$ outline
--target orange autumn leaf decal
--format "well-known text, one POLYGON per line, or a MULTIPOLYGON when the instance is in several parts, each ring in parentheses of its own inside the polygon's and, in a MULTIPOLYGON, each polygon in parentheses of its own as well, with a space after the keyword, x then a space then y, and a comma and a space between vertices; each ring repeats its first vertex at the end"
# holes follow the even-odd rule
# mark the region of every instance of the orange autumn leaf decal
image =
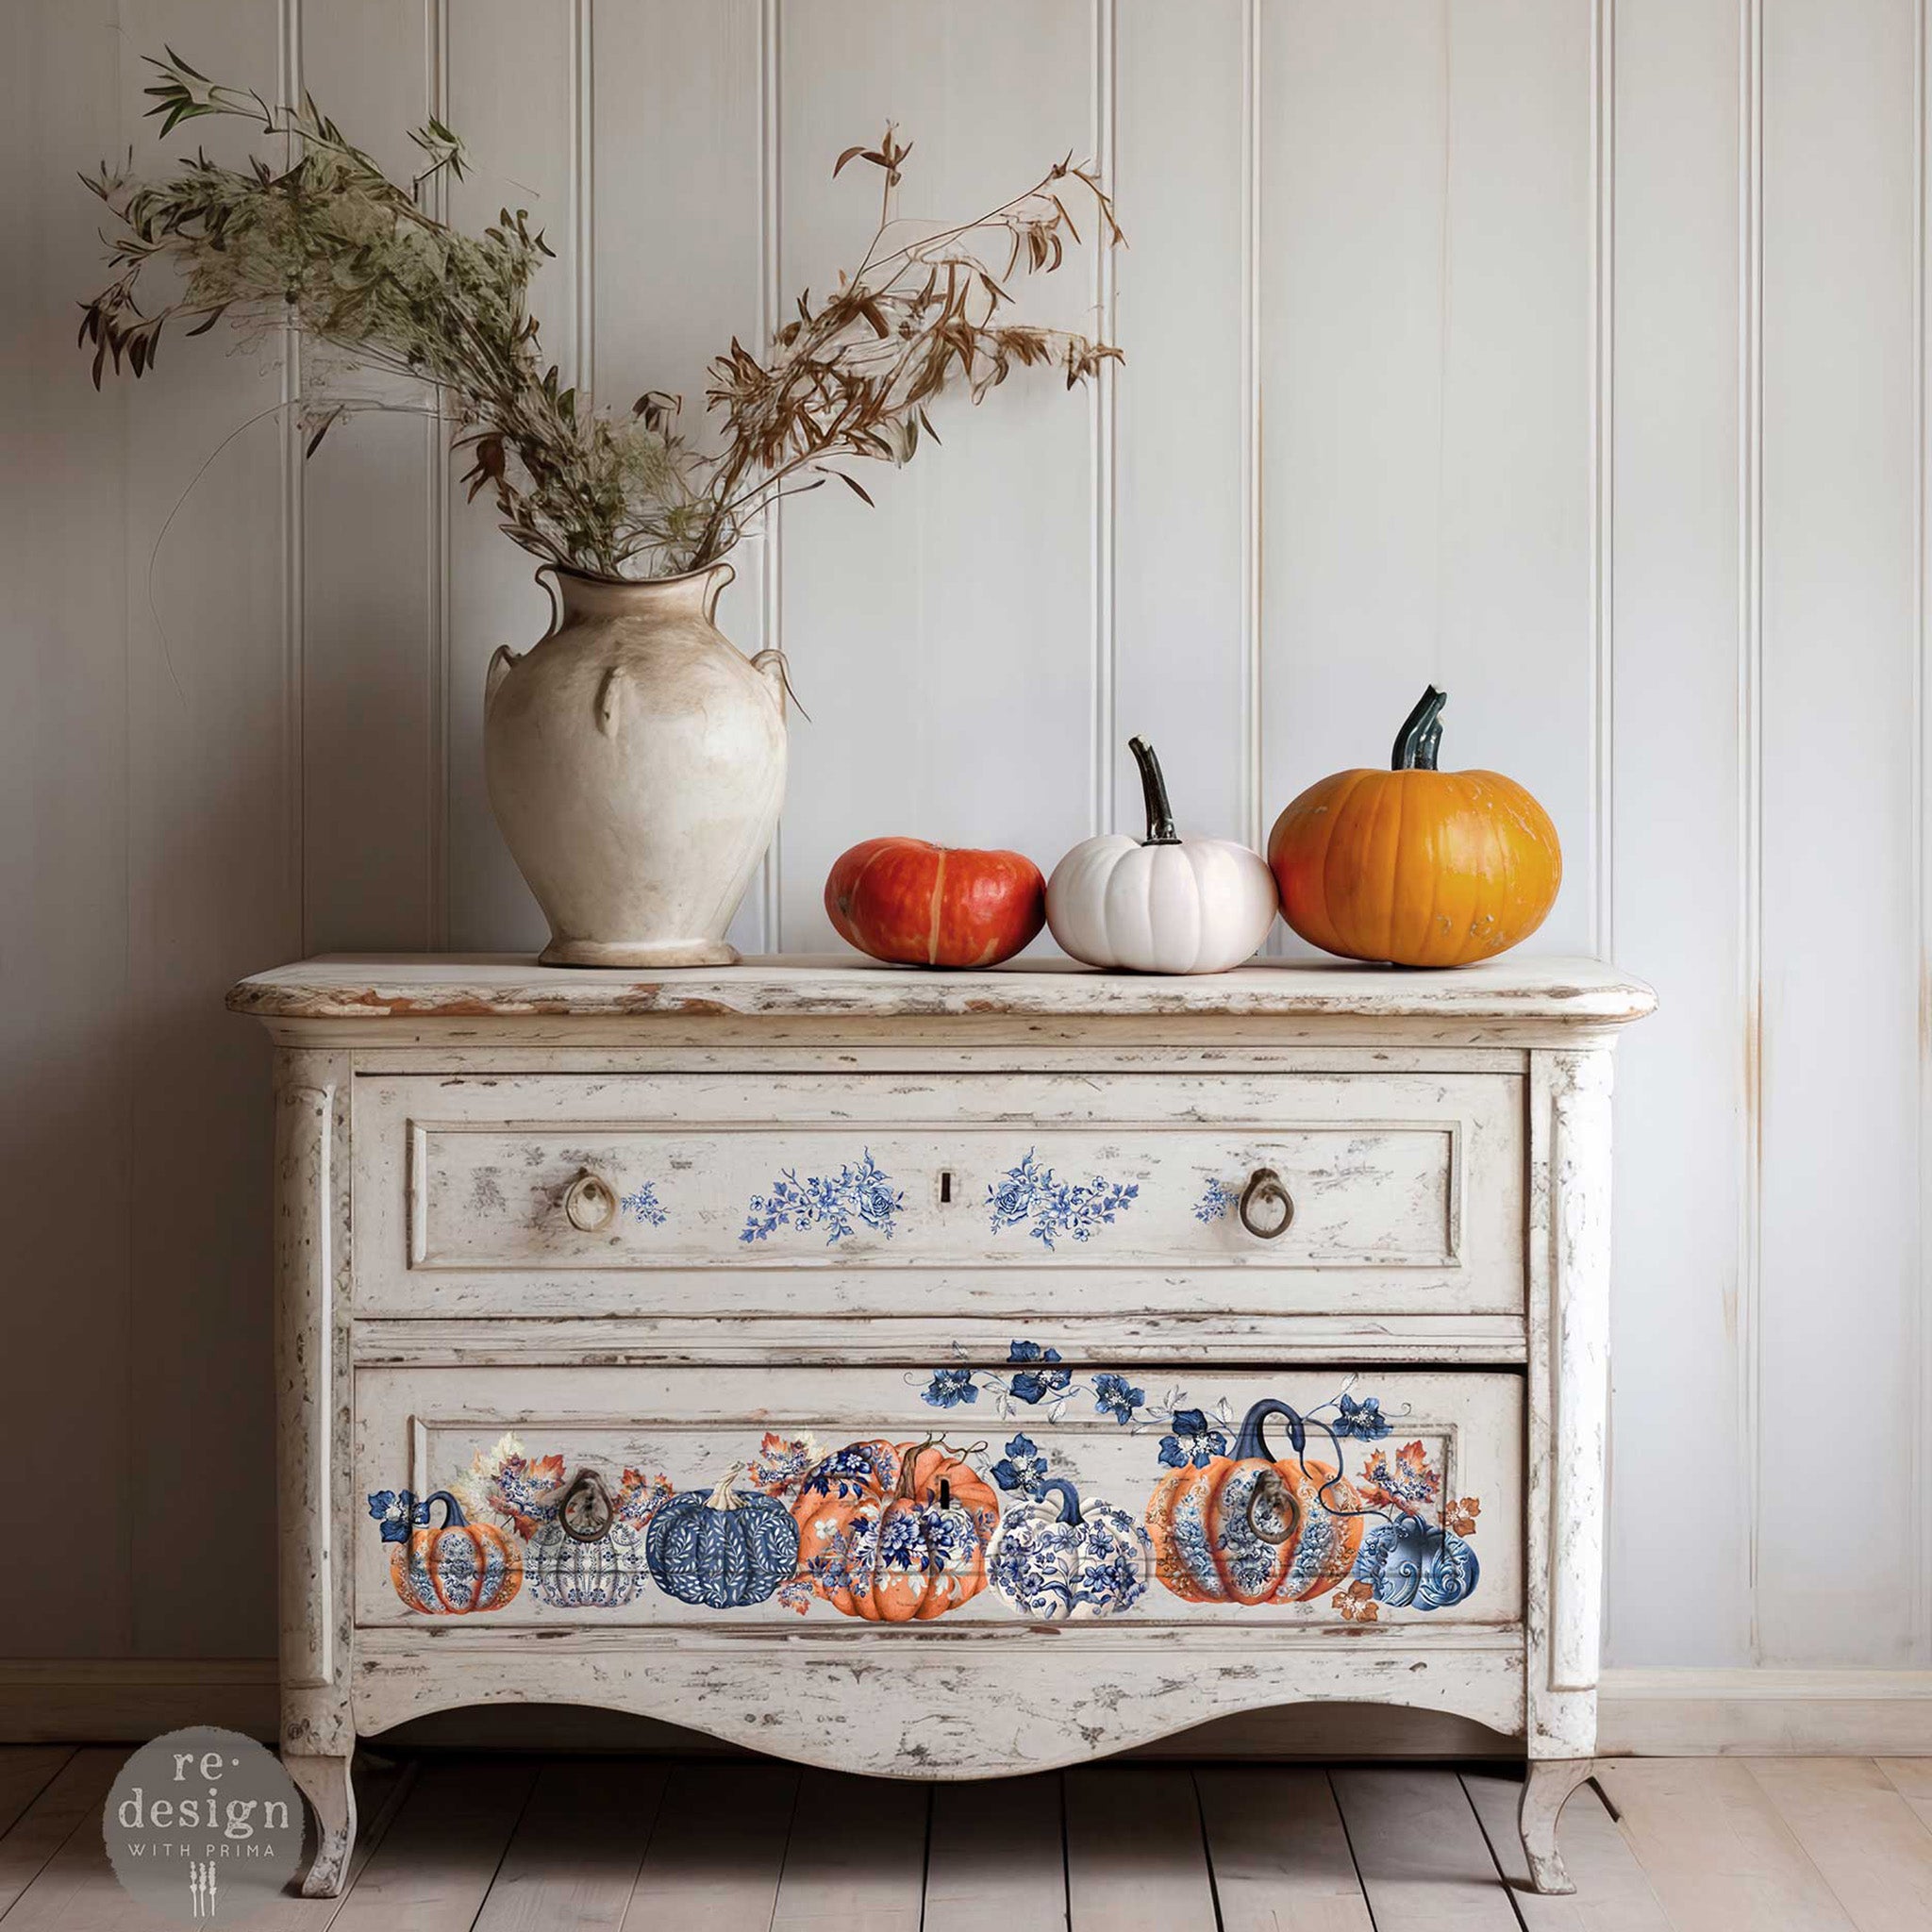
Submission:
POLYGON ((1424 1514, 1434 1506, 1441 1491, 1441 1475, 1428 1465, 1424 1444, 1418 1440, 1397 1449, 1392 1464, 1386 1447, 1377 1444, 1366 1457, 1357 1486, 1364 1499, 1375 1507, 1399 1509, 1410 1514, 1424 1514))
POLYGON ((1455 1535, 1466 1537, 1474 1533, 1481 1506, 1479 1500, 1474 1498, 1463 1498, 1449 1504, 1447 1515, 1447 1527, 1455 1535))

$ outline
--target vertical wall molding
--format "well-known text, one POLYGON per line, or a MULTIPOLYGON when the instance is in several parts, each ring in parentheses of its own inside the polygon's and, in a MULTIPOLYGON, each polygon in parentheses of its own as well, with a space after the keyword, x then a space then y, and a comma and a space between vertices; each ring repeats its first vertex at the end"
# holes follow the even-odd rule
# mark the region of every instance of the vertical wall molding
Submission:
MULTIPOLYGON (((452 563, 450 468, 443 391, 433 390, 434 412, 425 425, 428 546, 425 559, 427 793, 426 824, 426 943, 433 952, 448 948, 451 908, 450 867, 451 782, 450 723, 452 563)), ((425 0, 426 116, 447 123, 449 108, 449 0, 425 0)), ((448 220, 451 186, 445 170, 427 184, 427 206, 437 219, 448 220)))
POLYGON ((1741 1000, 1745 1023, 1737 1330, 1739 1410, 1746 1495, 1746 1578, 1751 1657, 1757 1662, 1761 1650, 1758 1590, 1762 1533, 1761 1343, 1763 1118, 1763 674, 1762 592, 1763 589, 1763 0, 1740 0, 1740 560, 1738 670, 1740 882, 1740 917, 1741 1000))
MULTIPOLYGON (((281 440, 280 556, 282 651, 284 669, 284 774, 290 896, 300 954, 309 950, 307 897, 305 742, 306 660, 305 629, 306 619, 304 441, 299 409, 302 375, 300 330, 283 327, 278 421, 281 440)), ((277 89, 281 104, 293 105, 302 100, 302 0, 279 0, 277 89)))
MULTIPOLYGON (((777 329, 782 265, 781 135, 782 23, 779 0, 761 0, 759 25, 760 258, 759 295, 761 351, 769 346, 777 329)), ((761 648, 783 650, 783 504, 774 502, 764 511, 761 648)), ((760 949, 768 953, 783 952, 783 811, 761 861, 759 877, 760 949)))
POLYGON ((595 375, 593 0, 572 0, 571 108, 569 196, 573 252, 575 385, 585 401, 594 396, 595 375))
POLYGON ((1592 680, 1593 841, 1592 950, 1601 958, 1615 957, 1615 730, 1614 512, 1615 65, 1616 0, 1592 0, 1591 100, 1591 358, 1590 458, 1591 462, 1590 624, 1592 680))
MULTIPOLYGON (((1116 831, 1117 698, 1116 693, 1117 649, 1115 558, 1117 389, 1114 364, 1104 361, 1091 386, 1092 458, 1092 731, 1091 831, 1095 836, 1116 831)), ((1117 0, 1092 0, 1092 125, 1095 165, 1110 191, 1117 187, 1117 0)), ((1116 272, 1112 250, 1096 224, 1094 241, 1096 334, 1107 342, 1117 340, 1116 272)))
POLYGON ((1928 369, 1927 212, 1932 185, 1928 178, 1928 58, 1927 0, 1919 0, 1914 20, 1913 393, 1914 437, 1913 735, 1911 747, 1914 816, 1914 925, 1918 941, 1917 1027, 1918 1201, 1915 1252, 1917 1294, 1912 1298, 1913 1423, 1911 1482, 1921 1523, 1912 1626, 1914 1658, 1922 1664, 1932 1659, 1932 746, 1928 746, 1927 629, 1932 541, 1928 541, 1927 518, 1932 509, 1932 477, 1928 477, 1928 369))
MULTIPOLYGON (((1241 79, 1242 198, 1241 375, 1243 403, 1241 465, 1242 662, 1241 736, 1242 829, 1247 842, 1259 850, 1264 838, 1262 573, 1263 541, 1262 458, 1262 385, 1259 354, 1261 318, 1262 120, 1262 0, 1246 0, 1241 79)), ((1279 952, 1279 926, 1269 935, 1266 951, 1279 952)))

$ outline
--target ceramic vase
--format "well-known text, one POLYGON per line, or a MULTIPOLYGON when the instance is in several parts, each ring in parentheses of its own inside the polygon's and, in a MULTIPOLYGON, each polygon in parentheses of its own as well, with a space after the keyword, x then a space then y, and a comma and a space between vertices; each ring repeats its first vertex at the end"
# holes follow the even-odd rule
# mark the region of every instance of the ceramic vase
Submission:
POLYGON ((731 963, 740 957, 724 936, 776 826, 788 765, 783 658, 775 650, 744 657, 712 623, 718 598, 735 573, 723 561, 675 578, 618 582, 548 567, 538 573, 557 605, 552 630, 525 656, 499 648, 487 673, 484 764, 490 801, 509 850, 551 925, 543 964, 650 967, 731 963))

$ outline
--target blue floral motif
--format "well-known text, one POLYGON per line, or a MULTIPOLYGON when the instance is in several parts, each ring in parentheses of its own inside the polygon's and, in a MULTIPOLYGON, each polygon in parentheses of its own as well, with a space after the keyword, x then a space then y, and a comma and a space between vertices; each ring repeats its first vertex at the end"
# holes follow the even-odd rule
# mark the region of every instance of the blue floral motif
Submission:
POLYGON ((857 1441, 824 1457, 805 1476, 800 1486, 802 1493, 824 1495, 844 1500, 861 1496, 869 1490, 883 1491, 890 1489, 897 1479, 899 1464, 888 1446, 857 1441))
POLYGON ((1096 1399, 1096 1412, 1108 1416, 1124 1425, 1135 1421, 1136 1412, 1145 1400, 1145 1390, 1131 1385, 1125 1376, 1113 1372, 1101 1372, 1092 1376, 1091 1387, 1096 1399))
POLYGON ((1087 1183, 1059 1181, 1052 1169, 1038 1162, 1037 1150, 1029 1149, 1024 1159, 988 1189, 987 1205, 991 1210, 991 1228, 995 1232, 1028 1224, 1028 1232, 1051 1252, 1057 1236, 1086 1242, 1101 1225, 1111 1224, 1139 1196, 1139 1183, 1109 1182, 1098 1174, 1087 1183))
POLYGON ((950 1407, 977 1402, 979 1392, 971 1369, 966 1367, 943 1367, 934 1371, 929 1385, 923 1392, 923 1400, 932 1407, 950 1407))
POLYGON ((740 1240, 746 1244, 765 1240, 782 1226, 803 1231, 826 1228, 826 1245, 834 1245, 862 1226, 891 1239, 895 1231, 894 1221, 905 1198, 866 1149, 857 1169, 845 1162, 835 1176, 808 1175, 802 1182, 793 1169, 783 1170, 768 1195, 753 1195, 740 1240))
POLYGON ((1236 1196, 1227 1190, 1219 1178, 1209 1178, 1200 1200, 1193 1209, 1194 1217, 1205 1224, 1222 1218, 1236 1205, 1236 1196))
POLYGON ((1008 1388, 1012 1396, 1030 1406, 1068 1389, 1071 1382, 1071 1371, 1058 1366, 1062 1359, 1058 1350, 1026 1341, 1015 1340, 1010 1344, 1008 1365, 1021 1365, 1009 1379, 1008 1388))
POLYGON ((1007 1442, 1003 1458, 993 1464, 990 1473, 1001 1491, 1020 1492, 1030 1497, 1040 1495, 1048 1468, 1048 1459, 1028 1437, 1021 1433, 1007 1442))
POLYGON ((966 1567, 976 1554, 977 1544, 971 1517, 962 1510, 929 1504, 891 1510, 881 1521, 875 1533, 876 1566, 889 1570, 927 1574, 943 1574, 966 1567))
POLYGON ((1402 1514, 1371 1529, 1363 1539, 1353 1568, 1356 1582, 1371 1584, 1375 1603, 1427 1611, 1453 1606, 1469 1596, 1476 1587, 1480 1570, 1474 1550, 1459 1536, 1429 1525, 1417 1517, 1402 1514))
POLYGON ((1391 1425, 1382 1414, 1378 1398, 1370 1396, 1358 1403, 1344 1392, 1339 1399, 1339 1412, 1329 1426, 1338 1438, 1374 1441, 1389 1436, 1391 1425))
MULTIPOLYGON (((1009 1509, 987 1555, 987 1574, 998 1591, 1021 1615, 1053 1621, 1111 1616, 1130 1608, 1145 1592, 1153 1563, 1150 1541, 1140 1521, 1115 1507, 1091 1498, 1078 1502, 1078 1516, 1065 1515, 1060 1496, 1009 1509)), ((1071 1484, 1058 1484, 1062 1496, 1073 1494, 1071 1484)))
POLYGON ((668 1212, 658 1201, 655 1183, 645 1180, 622 1197, 621 1209, 639 1221, 656 1226, 662 1226, 668 1219, 668 1212))
POLYGON ((1170 1418, 1174 1431, 1161 1439, 1158 1460, 1161 1465, 1174 1468, 1191 1466, 1204 1469, 1213 1457, 1227 1455, 1228 1438, 1213 1424, 1213 1420, 1201 1408, 1174 1410, 1170 1418))
POLYGON ((412 1492, 407 1490, 399 1492, 386 1490, 374 1492, 367 1497, 369 1513, 380 1524, 380 1538, 383 1542, 406 1543, 412 1528, 428 1524, 431 1510, 427 1503, 419 1503, 412 1492))

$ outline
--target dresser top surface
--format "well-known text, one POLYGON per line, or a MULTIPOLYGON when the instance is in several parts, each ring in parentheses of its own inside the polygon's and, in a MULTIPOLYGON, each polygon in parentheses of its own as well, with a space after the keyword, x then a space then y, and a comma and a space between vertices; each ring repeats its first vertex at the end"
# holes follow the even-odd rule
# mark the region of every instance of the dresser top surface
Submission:
POLYGON ((369 1020, 669 1016, 795 1019, 1009 1016, 1027 1019, 1091 1019, 1178 1016, 1557 1021, 1602 1025, 1641 1019, 1656 1006, 1651 987, 1607 964, 1587 958, 1516 955, 1456 971, 1390 969, 1337 960, 1259 961, 1224 974, 1183 976, 1104 973, 1063 962, 958 972, 887 966, 845 956, 750 958, 737 966, 650 970, 543 968, 527 955, 329 955, 251 975, 230 990, 228 1007, 264 1019, 369 1020))

